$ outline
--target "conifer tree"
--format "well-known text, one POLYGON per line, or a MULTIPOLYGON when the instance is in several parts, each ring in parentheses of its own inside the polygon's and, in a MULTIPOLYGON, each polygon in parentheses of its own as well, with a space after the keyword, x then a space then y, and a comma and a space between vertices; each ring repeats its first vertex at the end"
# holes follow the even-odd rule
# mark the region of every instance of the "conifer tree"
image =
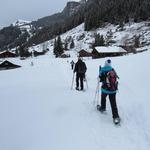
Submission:
POLYGON ((60 35, 59 37, 58 35, 57 43, 57 47, 58 55, 60 56, 63 52, 63 45, 61 39, 60 35))
POLYGON ((64 50, 68 50, 68 43, 69 42, 65 41, 64 48, 64 50))
POLYGON ((137 36, 134 37, 134 46, 135 48, 139 48, 140 46, 140 36, 135 35, 137 36))
POLYGON ((93 47, 100 46, 105 46, 105 41, 103 35, 97 34, 96 32, 94 39, 95 37, 95 42, 93 43, 93 47))
POLYGON ((57 57, 58 53, 57 52, 57 39, 54 40, 54 45, 53 52, 56 57, 57 57))
POLYGON ((55 39, 54 44, 54 50, 53 48, 54 54, 57 58, 58 57, 62 54, 64 50, 63 49, 62 40, 61 42, 61 38, 59 35, 57 39, 55 39))
POLYGON ((103 35, 101 35, 100 38, 99 46, 105 46, 105 41, 103 35))
POLYGON ((73 38, 70 45, 70 49, 74 48, 75 46, 75 44, 73 38))

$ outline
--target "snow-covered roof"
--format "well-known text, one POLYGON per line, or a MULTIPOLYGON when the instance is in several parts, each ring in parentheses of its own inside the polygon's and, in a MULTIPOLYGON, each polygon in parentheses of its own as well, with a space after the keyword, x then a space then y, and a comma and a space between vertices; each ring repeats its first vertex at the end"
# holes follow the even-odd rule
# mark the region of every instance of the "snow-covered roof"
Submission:
POLYGON ((97 47, 94 48, 100 53, 115 53, 113 52, 117 53, 120 52, 118 53, 122 52, 126 52, 127 51, 123 49, 123 48, 115 46, 109 46, 107 47, 101 46, 97 47))
POLYGON ((149 50, 147 49, 150 49, 150 45, 148 46, 147 46, 139 48, 136 49, 137 52, 149 50))
POLYGON ((6 50, 2 51, 1 50, 0 54, 2 54, 6 52, 8 52, 14 54, 16 54, 14 52, 6 50))

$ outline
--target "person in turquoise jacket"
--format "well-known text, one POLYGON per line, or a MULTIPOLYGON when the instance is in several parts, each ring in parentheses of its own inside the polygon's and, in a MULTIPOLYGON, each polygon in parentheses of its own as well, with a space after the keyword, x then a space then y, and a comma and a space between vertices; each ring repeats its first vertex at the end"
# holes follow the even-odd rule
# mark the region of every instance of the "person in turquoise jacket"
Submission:
POLYGON ((99 106, 97 107, 100 112, 102 112, 106 111, 106 97, 109 96, 109 100, 111 105, 112 112, 112 116, 114 121, 119 122, 120 120, 119 113, 118 115, 118 110, 116 102, 116 94, 118 89, 116 88, 118 88, 117 83, 117 78, 119 78, 117 74, 111 65, 111 60, 109 59, 105 61, 105 63, 104 67, 103 67, 99 70, 99 74, 100 82, 102 82, 101 91, 101 106, 99 106), (108 78, 108 77, 110 74, 114 77, 110 79, 113 81, 110 82, 108 78))

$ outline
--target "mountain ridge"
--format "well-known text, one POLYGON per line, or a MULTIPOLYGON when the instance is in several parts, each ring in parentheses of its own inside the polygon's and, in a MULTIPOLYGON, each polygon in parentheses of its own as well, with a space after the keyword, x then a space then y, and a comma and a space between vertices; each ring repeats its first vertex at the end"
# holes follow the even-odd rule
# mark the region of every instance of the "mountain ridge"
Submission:
MULTIPOLYGON (((17 35, 16 38, 12 39, 9 33, 9 27, 5 28, 5 31, 4 29, 0 30, 0 50, 17 47, 19 46, 18 43, 20 43, 24 45, 24 47, 28 47, 33 45, 34 44, 38 44, 43 43, 43 42, 54 38, 61 34, 66 32, 76 27, 82 23, 85 22, 85 26, 84 27, 86 31, 95 30, 100 27, 104 25, 106 22, 114 24, 119 24, 121 28, 122 26, 123 28, 124 23, 132 21, 139 22, 145 20, 149 20, 150 18, 150 13, 148 13, 150 10, 150 4, 148 0, 140 1, 142 0, 128 0, 128 2, 124 2, 123 0, 109 0, 111 1, 105 0, 82 0, 79 2, 68 2, 62 12, 56 13, 50 16, 45 17, 41 18, 36 21, 31 22, 31 24, 27 31, 29 35, 23 42, 19 41, 20 42, 16 42, 21 34, 17 35), (129 10, 129 8, 131 9, 128 16, 126 10, 129 10)), ((18 27, 15 26, 13 29, 11 26, 11 30, 13 30, 18 27)))

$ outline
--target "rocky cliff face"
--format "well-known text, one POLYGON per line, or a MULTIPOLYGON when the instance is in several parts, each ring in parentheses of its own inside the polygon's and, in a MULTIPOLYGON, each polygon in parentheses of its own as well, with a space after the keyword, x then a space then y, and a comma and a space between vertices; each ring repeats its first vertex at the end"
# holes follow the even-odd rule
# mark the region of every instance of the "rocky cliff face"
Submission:
POLYGON ((73 15, 78 12, 79 8, 80 10, 83 5, 84 4, 80 2, 76 2, 72 1, 70 2, 68 2, 66 6, 61 13, 57 13, 53 15, 41 18, 36 21, 33 22, 34 26, 38 27, 49 26, 53 24, 58 23, 63 21, 67 18, 73 15))
POLYGON ((79 2, 68 2, 62 13, 63 13, 64 16, 68 17, 74 14, 78 11, 80 4, 79 2))

